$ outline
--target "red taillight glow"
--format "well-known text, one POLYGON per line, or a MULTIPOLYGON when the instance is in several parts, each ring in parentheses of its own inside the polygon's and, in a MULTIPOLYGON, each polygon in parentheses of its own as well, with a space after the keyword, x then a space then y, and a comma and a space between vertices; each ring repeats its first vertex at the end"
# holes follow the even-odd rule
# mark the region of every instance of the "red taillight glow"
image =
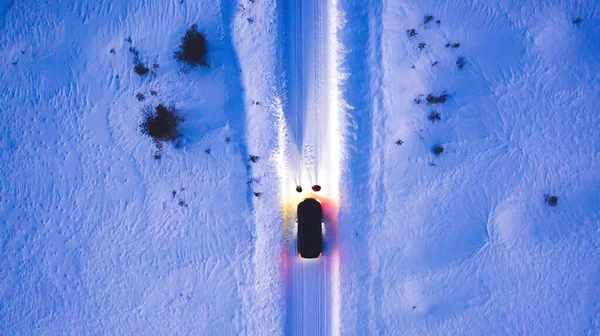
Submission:
POLYGON ((322 254, 321 252, 317 258, 319 258, 323 255, 322 254))

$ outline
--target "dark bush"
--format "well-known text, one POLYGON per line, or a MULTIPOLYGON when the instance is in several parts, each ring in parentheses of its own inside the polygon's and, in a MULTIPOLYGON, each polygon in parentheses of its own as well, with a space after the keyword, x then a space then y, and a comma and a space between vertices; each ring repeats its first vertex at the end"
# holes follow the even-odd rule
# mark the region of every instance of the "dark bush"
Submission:
POLYGON ((415 29, 408 29, 407 32, 407 34, 409 37, 413 37, 417 35, 417 33, 415 29))
POLYGON ((419 43, 418 48, 419 50, 423 50, 426 46, 426 43, 422 42, 424 43, 419 43))
POLYGON ((403 140, 399 139, 395 141, 395 144, 399 146, 403 144, 404 142, 403 140))
POLYGON ((155 63, 152 65, 151 76, 155 76, 157 71, 159 67, 159 64, 155 63))
POLYGON ((259 157, 255 155, 250 155, 249 157, 249 161, 254 162, 252 163, 256 163, 258 161, 259 157))
POLYGON ((444 103, 446 102, 449 96, 448 94, 444 93, 438 96, 434 96, 433 94, 429 94, 426 99, 426 100, 429 104, 433 104, 444 103))
POLYGON ((138 75, 142 76, 146 75, 149 71, 149 68, 142 64, 139 57, 139 53, 135 47, 130 47, 129 49, 130 53, 132 53, 134 57, 134 70, 138 75))
POLYGON ((142 101, 146 99, 145 98, 144 94, 140 93, 138 93, 137 92, 136 97, 138 101, 142 101))
POLYGON ((578 25, 582 23, 583 21, 584 20, 580 17, 578 17, 572 22, 577 25, 578 25))
POLYGON ((135 71, 138 75, 142 76, 146 75, 149 71, 149 68, 145 67, 144 65, 140 63, 136 63, 134 67, 134 73, 135 71))
POLYGON ((547 195, 545 197, 545 201, 548 205, 553 206, 553 207, 557 205, 558 198, 556 197, 558 196, 551 195, 553 196, 547 195))
POLYGON ((437 155, 441 155, 444 151, 444 147, 442 145, 438 145, 434 147, 433 152, 437 155))
POLYGON ((429 116, 428 119, 433 122, 441 120, 441 117, 439 113, 435 111, 432 111, 429 116))
POLYGON ((456 62, 457 67, 460 69, 464 68, 464 67, 466 63, 465 59, 463 58, 465 57, 459 57, 456 62))
POLYGON ((178 115, 178 112, 174 105, 167 106, 160 104, 154 108, 150 106, 146 106, 143 111, 144 115, 144 121, 139 125, 142 133, 151 137, 157 148, 161 148, 163 142, 172 142, 181 136, 179 129, 180 124, 185 119, 178 115))
POLYGON ((435 18, 431 15, 426 15, 424 18, 424 24, 427 24, 433 20, 435 18))
POLYGON ((195 24, 189 28, 181 39, 181 45, 179 46, 179 50, 174 53, 174 58, 193 67, 200 66, 208 68, 210 67, 206 61, 207 50, 207 41, 205 35, 197 30, 197 25, 195 24))

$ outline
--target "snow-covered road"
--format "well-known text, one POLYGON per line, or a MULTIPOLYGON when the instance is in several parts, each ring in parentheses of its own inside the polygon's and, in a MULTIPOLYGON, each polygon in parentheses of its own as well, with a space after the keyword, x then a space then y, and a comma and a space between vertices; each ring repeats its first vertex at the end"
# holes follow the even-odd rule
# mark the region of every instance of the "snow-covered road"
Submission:
POLYGON ((282 180, 281 191, 286 223, 284 263, 286 276, 286 333, 296 335, 325 335, 337 333, 339 317, 339 264, 336 243, 337 208, 339 169, 341 155, 337 95, 337 77, 335 31, 335 2, 313 1, 280 1, 280 38, 279 88, 283 101, 281 132, 285 132, 281 150, 285 163, 281 173, 282 180), (325 237, 323 257, 317 260, 304 260, 298 257, 296 245, 295 207, 301 198, 314 197, 322 201, 325 213, 324 227, 325 237), (318 183, 323 189, 318 193, 312 194, 310 187, 318 183), (301 185, 305 191, 298 195, 294 190, 296 185, 301 185))

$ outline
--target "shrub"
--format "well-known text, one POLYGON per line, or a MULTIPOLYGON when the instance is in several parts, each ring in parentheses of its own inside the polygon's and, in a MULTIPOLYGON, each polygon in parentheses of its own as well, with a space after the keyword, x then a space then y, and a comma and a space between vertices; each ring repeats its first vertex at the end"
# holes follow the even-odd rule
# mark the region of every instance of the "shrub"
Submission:
POLYGON ((142 64, 139 57, 139 53, 135 47, 130 47, 129 50, 134 56, 134 70, 138 75, 143 76, 145 75, 149 72, 149 68, 142 64))
POLYGON ((146 75, 149 71, 149 68, 145 67, 144 65, 140 63, 136 63, 134 67, 134 73, 135 71, 138 75, 142 76, 146 75))
POLYGON ((426 46, 426 43, 422 42, 423 43, 419 43, 418 48, 419 50, 423 50, 426 46))
POLYGON ((152 65, 151 76, 155 76, 157 71, 159 67, 159 64, 155 63, 152 65))
POLYGON ((456 62, 457 67, 460 69, 464 68, 464 66, 466 63, 466 62, 464 58, 465 57, 459 57, 456 62))
POLYGON ((404 142, 403 140, 399 139, 395 141, 395 144, 399 146, 403 144, 404 142))
POLYGON ((250 155, 249 157, 249 161, 254 162, 252 163, 256 163, 258 161, 259 157, 255 155, 250 155))
POLYGON ((407 34, 409 37, 413 37, 417 35, 417 33, 415 29, 408 29, 407 32, 407 34))
POLYGON ((205 35, 197 30, 197 25, 195 24, 189 28, 181 39, 181 45, 179 46, 179 50, 174 53, 174 58, 193 67, 200 66, 208 68, 210 67, 206 61, 207 47, 207 41, 205 35))
POLYGON ((136 97, 138 101, 142 101, 146 99, 145 98, 144 94, 140 93, 138 93, 137 92, 136 97))
POLYGON ((577 25, 578 25, 582 23, 583 21, 584 20, 580 17, 578 17, 572 22, 577 25))
POLYGON ((440 155, 444 152, 444 147, 442 145, 438 145, 434 147, 433 152, 437 155, 439 156, 440 155))
POLYGON ((427 24, 433 20, 435 18, 431 15, 426 15, 424 18, 424 24, 427 24))
POLYGON ((553 207, 557 205, 558 198, 556 197, 558 196, 550 195, 545 195, 545 202, 549 205, 553 207))
POLYGON ((428 119, 433 122, 441 120, 441 117, 439 113, 435 111, 432 111, 429 116, 428 119))
POLYGON ((444 103, 446 102, 449 96, 448 94, 444 93, 438 96, 434 96, 433 94, 429 94, 426 99, 426 100, 429 104, 433 104, 444 103))
POLYGON ((151 137, 158 149, 162 148, 162 143, 167 142, 173 142, 181 136, 179 129, 180 124, 185 119, 178 115, 178 112, 174 105, 167 106, 160 104, 153 108, 150 106, 146 106, 143 111, 144 115, 144 121, 139 125, 142 133, 151 137))

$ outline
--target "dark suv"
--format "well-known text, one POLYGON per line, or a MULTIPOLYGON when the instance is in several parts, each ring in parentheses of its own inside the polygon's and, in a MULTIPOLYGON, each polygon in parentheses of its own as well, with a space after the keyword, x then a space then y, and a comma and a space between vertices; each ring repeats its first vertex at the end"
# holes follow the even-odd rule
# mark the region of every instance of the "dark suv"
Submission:
POLYGON ((299 203, 297 210, 297 221, 298 225, 297 244, 299 256, 303 258, 319 258, 322 253, 323 240, 322 233, 322 210, 321 203, 315 199, 311 198, 308 198, 299 203))

